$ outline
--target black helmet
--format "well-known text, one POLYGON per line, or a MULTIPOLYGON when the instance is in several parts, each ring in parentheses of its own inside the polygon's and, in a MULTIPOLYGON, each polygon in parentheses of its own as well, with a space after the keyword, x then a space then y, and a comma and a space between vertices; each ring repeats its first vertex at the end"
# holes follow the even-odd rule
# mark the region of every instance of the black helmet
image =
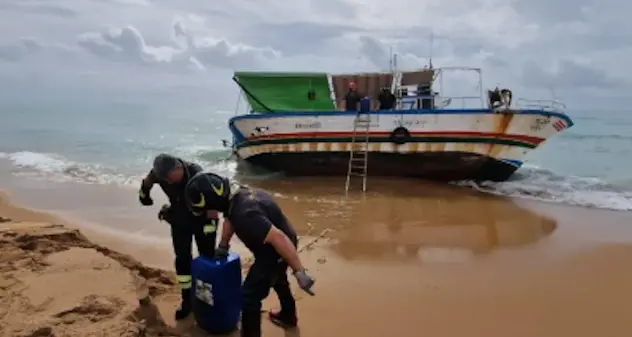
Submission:
POLYGON ((180 160, 176 157, 168 154, 163 154, 156 156, 153 162, 153 172, 156 177, 161 180, 166 180, 171 172, 180 164, 180 160))
POLYGON ((209 210, 215 210, 219 212, 227 213, 230 199, 230 183, 228 179, 212 173, 206 172, 199 172, 190 179, 186 187, 185 195, 187 204, 192 213, 199 215, 209 210))

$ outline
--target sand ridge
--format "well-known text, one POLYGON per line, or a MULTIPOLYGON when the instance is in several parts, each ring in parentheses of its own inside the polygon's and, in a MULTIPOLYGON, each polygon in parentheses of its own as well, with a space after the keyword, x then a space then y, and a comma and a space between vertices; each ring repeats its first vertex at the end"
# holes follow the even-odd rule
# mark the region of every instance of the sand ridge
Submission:
POLYGON ((135 284, 135 274, 147 279, 151 296, 157 298, 177 290, 172 277, 168 272, 147 267, 130 257, 92 243, 77 230, 53 224, 24 222, 14 222, 4 217, 0 229, 0 317, 2 336, 28 337, 45 336, 183 336, 177 332, 173 332, 158 318, 149 323, 142 313, 148 309, 139 306, 135 284))

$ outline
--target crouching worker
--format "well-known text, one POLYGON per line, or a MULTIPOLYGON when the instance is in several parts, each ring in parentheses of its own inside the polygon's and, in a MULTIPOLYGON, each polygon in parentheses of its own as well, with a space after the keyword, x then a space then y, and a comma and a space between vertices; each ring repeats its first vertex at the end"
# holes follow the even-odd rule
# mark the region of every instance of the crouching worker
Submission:
POLYGON ((182 301, 180 306, 175 313, 176 320, 184 319, 189 315, 192 309, 191 297, 192 277, 191 273, 192 255, 192 241, 194 236, 200 256, 214 257, 217 226, 217 216, 203 217, 193 215, 187 206, 185 200, 185 188, 191 177, 203 170, 200 166, 167 154, 161 154, 154 158, 153 167, 147 176, 143 179, 139 194, 139 199, 142 205, 147 206, 154 205, 150 193, 154 184, 159 184, 169 200, 170 205, 163 205, 158 215, 159 219, 170 224, 173 247, 175 255, 175 267, 177 278, 181 288, 182 301))
POLYGON ((311 289, 315 282, 307 273, 300 260, 297 250, 297 234, 273 198, 266 191, 243 187, 215 174, 203 172, 193 177, 188 184, 186 194, 188 204, 194 214, 208 214, 212 219, 215 215, 215 211, 223 213, 225 218, 222 228, 221 240, 215 256, 228 254, 230 239, 234 233, 254 255, 255 261, 249 270, 242 286, 242 337, 261 337, 261 317, 260 313, 262 302, 268 295, 271 287, 277 293, 281 306, 281 311, 268 314, 271 321, 282 327, 293 327, 297 325, 295 300, 291 292, 286 272, 289 265, 300 287, 310 295, 314 295, 311 289))

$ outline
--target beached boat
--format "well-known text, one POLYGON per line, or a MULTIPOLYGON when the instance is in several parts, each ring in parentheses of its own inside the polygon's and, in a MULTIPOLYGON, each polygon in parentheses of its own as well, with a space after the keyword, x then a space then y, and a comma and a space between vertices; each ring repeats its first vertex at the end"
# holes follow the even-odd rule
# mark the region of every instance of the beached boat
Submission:
POLYGON ((483 91, 481 70, 476 68, 427 68, 421 70, 355 74, 236 72, 233 79, 238 85, 249 106, 248 111, 230 119, 229 127, 233 136, 232 146, 237 158, 273 171, 281 171, 291 175, 352 175, 354 157, 367 158, 359 160, 361 176, 387 176, 420 177, 439 180, 479 180, 505 181, 522 165, 526 155, 555 134, 572 126, 574 122, 564 113, 564 105, 558 101, 542 101, 512 100, 512 92, 508 89, 483 91), (394 110, 371 110, 367 104, 360 104, 362 112, 340 110, 350 81, 356 82, 358 91, 374 99, 385 85, 389 87, 398 99, 394 110), (480 88, 473 97, 442 97, 442 75, 450 70, 471 71, 477 74, 480 88), (476 107, 465 107, 467 102, 476 101, 476 107))

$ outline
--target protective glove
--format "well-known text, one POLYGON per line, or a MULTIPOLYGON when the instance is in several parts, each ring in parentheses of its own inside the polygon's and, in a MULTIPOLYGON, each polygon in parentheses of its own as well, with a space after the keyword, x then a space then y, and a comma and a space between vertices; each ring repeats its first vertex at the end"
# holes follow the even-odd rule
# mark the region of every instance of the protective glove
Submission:
POLYGON ((294 275, 300 288, 307 293, 312 296, 316 295, 315 294, 311 289, 316 281, 313 278, 308 275, 307 275, 305 270, 300 270, 295 272, 294 271, 294 275))
POLYGON ((228 257, 229 253, 229 246, 224 247, 220 246, 218 246, 215 251, 214 258, 219 259, 224 259, 228 257))
POLYGON ((140 203, 144 206, 149 206, 153 205, 153 199, 148 195, 150 194, 146 194, 141 190, 139 190, 139 199, 140 203))
POLYGON ((168 204, 164 204, 158 213, 158 219, 161 221, 166 221, 166 220, 169 216, 170 209, 170 205, 168 204))

